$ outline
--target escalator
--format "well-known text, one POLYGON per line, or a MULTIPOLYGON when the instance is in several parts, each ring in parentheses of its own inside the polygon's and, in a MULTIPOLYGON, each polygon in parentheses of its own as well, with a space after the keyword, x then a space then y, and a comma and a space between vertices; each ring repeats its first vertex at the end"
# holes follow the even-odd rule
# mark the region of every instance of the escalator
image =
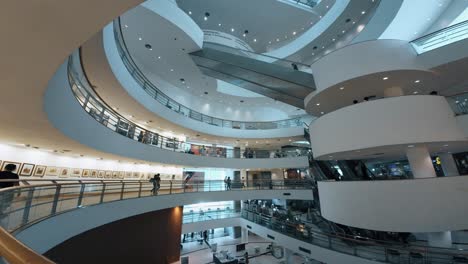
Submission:
POLYGON ((264 55, 245 50, 242 50, 222 45, 205 42, 202 50, 190 53, 192 59, 202 72, 206 75, 232 84, 251 91, 271 98, 299 108, 304 109, 304 98, 312 92, 316 90, 315 83, 313 76, 310 72, 310 66, 296 62, 264 55))

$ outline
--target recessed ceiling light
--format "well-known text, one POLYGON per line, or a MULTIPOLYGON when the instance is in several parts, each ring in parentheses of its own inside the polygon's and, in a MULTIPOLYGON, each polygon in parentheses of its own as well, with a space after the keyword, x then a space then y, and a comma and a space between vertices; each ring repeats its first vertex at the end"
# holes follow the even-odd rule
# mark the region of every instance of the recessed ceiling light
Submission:
POLYGON ((355 24, 357 22, 353 21, 352 24, 355 24))
POLYGON ((343 90, 344 90, 345 87, 341 87, 338 89, 343 90))
POLYGON ((128 28, 128 25, 126 24, 123 26, 126 28, 128 28))
POLYGON ((364 15, 366 12, 367 11, 363 11, 360 13, 364 15))
POLYGON ((295 31, 291 34, 296 35, 296 31, 295 31))
POLYGON ((326 8, 328 9, 329 7, 327 4, 326 8))
POLYGON ((173 70, 175 69, 170 69, 171 72, 175 71, 173 70))
POLYGON ((324 113, 325 112, 321 112, 322 116, 324 113))
POLYGON ((219 23, 218 26, 221 26, 223 24, 219 23))
POLYGON ((252 40, 255 42, 258 40, 254 39, 252 40))
POLYGON ((342 33, 345 33, 345 30, 342 30, 342 33))
POLYGON ((233 28, 231 28, 231 32, 234 32, 236 30, 233 28))
POLYGON ((191 11, 188 12, 190 16, 192 13, 191 11))
POLYGON ((413 82, 418 83, 420 82, 420 80, 416 80, 413 82))
POLYGON ((446 144, 442 146, 447 147, 450 145, 446 144))
POLYGON ((141 37, 138 38, 141 42, 142 38, 141 37))
POLYGON ((388 80, 388 77, 384 77, 381 79, 385 80, 388 80))
POLYGON ((320 106, 320 103, 316 103, 317 106, 320 106))
POLYGON ((418 94, 418 91, 414 91, 413 94, 418 94))
POLYGON ((276 41, 279 42, 279 39, 277 37, 276 41))
POLYGON ((271 44, 271 41, 269 41, 269 44, 271 44))
POLYGON ((406 147, 411 148, 415 147, 413 146, 415 145, 409 145, 406 147))
POLYGON ((458 100, 454 102, 457 104, 460 102, 458 100))
POLYGON ((336 39, 334 38, 332 39, 333 43, 336 39))
POLYGON ((208 17, 205 16, 204 19, 206 22, 208 19, 208 17))
POLYGON ((158 56, 158 59, 161 59, 161 56, 158 56))

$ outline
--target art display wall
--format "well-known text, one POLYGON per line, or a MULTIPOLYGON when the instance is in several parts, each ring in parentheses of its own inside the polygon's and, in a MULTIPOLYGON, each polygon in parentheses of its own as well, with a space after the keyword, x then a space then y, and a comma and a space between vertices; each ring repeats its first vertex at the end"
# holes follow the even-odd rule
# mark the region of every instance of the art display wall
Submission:
POLYGON ((156 173, 160 173, 162 180, 171 180, 175 174, 174 180, 182 180, 182 168, 155 165, 141 164, 137 164, 126 162, 120 162, 116 160, 104 160, 87 157, 75 157, 71 154, 67 153, 55 153, 51 151, 36 149, 18 145, 19 146, 0 144, 0 167, 2 171, 7 164, 14 164, 18 167, 14 172, 18 174, 21 178, 35 177, 48 178, 92 178, 115 179, 146 179, 153 176, 156 173))

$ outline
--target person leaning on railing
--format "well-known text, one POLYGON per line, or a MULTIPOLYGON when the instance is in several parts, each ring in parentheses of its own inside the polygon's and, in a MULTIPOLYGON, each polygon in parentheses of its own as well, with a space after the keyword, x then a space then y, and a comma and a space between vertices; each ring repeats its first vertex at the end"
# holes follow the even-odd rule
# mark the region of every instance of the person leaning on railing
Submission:
MULTIPOLYGON (((18 183, 19 178, 18 174, 14 173, 14 172, 17 168, 18 167, 14 164, 7 164, 4 169, 5 170, 0 172, 0 180, 14 180, 12 181, 4 181, 0 182, 0 189, 12 187, 17 186, 19 186, 19 181, 18 183)), ((0 213, 2 213, 8 208, 11 203, 13 199, 14 193, 10 191, 6 191, 8 192, 3 192, 0 202, 0 213)))

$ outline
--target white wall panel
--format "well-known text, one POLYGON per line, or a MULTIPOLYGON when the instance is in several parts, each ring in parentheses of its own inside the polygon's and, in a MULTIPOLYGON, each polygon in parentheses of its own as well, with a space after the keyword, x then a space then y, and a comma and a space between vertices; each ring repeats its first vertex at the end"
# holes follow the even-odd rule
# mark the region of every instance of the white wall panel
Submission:
POLYGON ((435 232, 468 229, 467 219, 468 215, 468 176, 459 176, 457 177, 444 177, 409 180, 334 182, 319 182, 319 191, 322 215, 327 219, 334 222, 355 227, 376 230, 395 232, 435 232))
POLYGON ((334 111, 319 118, 310 124, 311 141, 314 157, 322 157, 328 154, 361 149, 393 145, 453 141, 465 141, 465 136, 457 123, 452 110, 443 96, 418 95, 416 96, 406 96, 387 98, 353 105, 334 111))

